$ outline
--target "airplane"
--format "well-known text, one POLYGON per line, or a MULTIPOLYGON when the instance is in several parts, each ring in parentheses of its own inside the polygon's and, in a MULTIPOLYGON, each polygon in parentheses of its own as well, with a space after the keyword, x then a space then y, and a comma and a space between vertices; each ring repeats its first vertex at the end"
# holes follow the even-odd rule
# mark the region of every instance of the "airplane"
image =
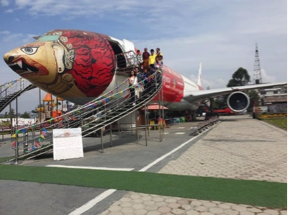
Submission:
MULTIPOLYGON (((76 104, 83 105, 117 86, 117 84, 127 79, 128 73, 123 72, 123 68, 128 67, 128 61, 127 56, 122 53, 134 52, 136 48, 134 44, 126 39, 120 40, 113 37, 102 34, 79 30, 67 30, 59 29, 50 31, 41 36, 35 38, 36 41, 11 50, 4 55, 4 60, 9 67, 18 74, 43 90, 57 97, 67 100, 76 104)), ((227 103, 229 108, 235 112, 241 112, 248 108, 250 102, 248 96, 242 91, 261 88, 286 85, 286 82, 232 87, 217 89, 204 90, 201 85, 202 72, 200 67, 199 71, 198 84, 197 84, 165 65, 162 67, 163 81, 163 97, 164 105, 171 110, 196 110, 201 102, 206 99, 216 97, 230 93, 227 103)), ((150 102, 152 103, 158 100, 157 96, 150 102)))

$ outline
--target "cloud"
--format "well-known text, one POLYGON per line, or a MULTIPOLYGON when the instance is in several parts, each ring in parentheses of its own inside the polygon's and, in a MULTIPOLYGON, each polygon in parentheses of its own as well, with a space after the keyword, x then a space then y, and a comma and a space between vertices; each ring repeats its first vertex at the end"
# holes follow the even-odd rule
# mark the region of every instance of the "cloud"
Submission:
POLYGON ((10 4, 9 0, 0 0, 0 2, 1 6, 5 7, 9 5, 10 4))
MULTIPOLYGON (((147 0, 144 5, 142 1, 125 0, 121 1, 115 0, 83 0, 78 3, 67 0, 60 1, 56 0, 15 0, 15 4, 5 9, 17 12, 17 18, 6 21, 10 27, 0 31, 0 40, 3 45, 0 51, 9 50, 33 40, 32 36, 37 35, 38 31, 42 33, 49 30, 48 26, 42 24, 52 20, 58 20, 55 26, 66 26, 70 28, 78 28, 111 35, 116 38, 132 40, 138 49, 160 47, 164 55, 164 63, 184 76, 197 81, 199 62, 203 61, 203 85, 205 89, 208 85, 213 89, 220 87, 225 87, 234 72, 240 67, 246 68, 253 79, 255 52, 255 43, 258 43, 261 65, 264 69, 262 73, 263 82, 273 82, 287 79, 287 0, 274 1, 266 0, 258 0, 252 1, 248 0, 234 1, 220 0, 216 1, 210 0, 179 1, 165 0, 158 0, 156 6, 153 0, 147 0), (33 28, 26 27, 33 26, 33 28)), ((3 16, 12 16, 4 13, 3 16)))
POLYGON ((4 12, 6 13, 13 13, 15 11, 13 9, 9 9, 4 12))
MULTIPOLYGON (((214 89, 226 87, 226 86, 228 82, 228 81, 221 78, 215 78, 217 79, 208 78, 210 77, 204 78, 202 76, 202 86, 205 90, 206 89, 209 87, 209 89, 214 89)), ((197 83, 198 79, 198 76, 197 76, 193 74, 189 76, 189 79, 196 83, 197 83)))
POLYGON ((0 31, 0 35, 6 35, 10 34, 10 31, 6 30, 2 31, 0 31))
POLYGON ((59 15, 67 14, 71 15, 80 16, 78 15, 84 16, 101 14, 112 11, 124 11, 131 10, 135 6, 140 6, 141 4, 140 2, 128 0, 121 1, 113 0, 107 1, 103 0, 99 0, 96 2, 92 0, 85 0, 81 1, 81 4, 74 4, 69 0, 64 0, 60 1, 54 0, 45 0, 47 1, 39 0, 35 0, 32 2, 29 0, 16 0, 15 3, 18 7, 22 9, 27 8, 31 14, 44 14, 52 16, 59 15))
POLYGON ((276 77, 272 75, 268 75, 266 71, 264 70, 266 69, 261 69, 262 83, 271 83, 276 82, 277 78, 276 77))

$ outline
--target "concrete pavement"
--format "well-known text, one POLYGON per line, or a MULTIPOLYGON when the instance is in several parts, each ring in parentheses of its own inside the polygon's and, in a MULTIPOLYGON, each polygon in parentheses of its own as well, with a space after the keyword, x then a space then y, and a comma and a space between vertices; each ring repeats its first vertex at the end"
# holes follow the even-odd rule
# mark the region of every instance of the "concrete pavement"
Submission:
MULTIPOLYGON (((209 132, 206 136, 194 144, 178 158, 171 161, 158 172, 165 173, 184 175, 205 176, 227 178, 246 179, 281 182, 287 182, 287 132, 278 128, 272 126, 244 115, 245 116, 238 116, 224 117, 223 122, 209 132)), ((254 214, 265 215, 287 215, 287 209, 272 209, 247 205, 243 205, 214 201, 210 201, 153 195, 129 192, 125 196, 115 203, 101 214, 117 215, 124 214, 145 214, 149 215, 172 214, 211 215, 216 214, 239 215, 250 215, 254 214)))
MULTIPOLYGON (((218 177, 286 182, 287 132, 257 120, 252 119, 248 116, 234 116, 232 117, 224 117, 221 123, 204 135, 192 141, 184 147, 168 156, 147 170, 153 172, 187 175, 194 175, 218 177)), ((85 158, 53 162, 51 154, 39 160, 25 161, 23 165, 31 165, 44 166, 50 164, 58 164, 65 165, 125 168, 132 168, 137 171, 191 138, 190 131, 193 124, 186 123, 176 125, 166 131, 166 140, 160 144, 157 131, 151 132, 149 145, 145 148, 143 137, 137 144, 135 135, 114 137, 113 143, 115 147, 109 148, 109 136, 105 137, 106 146, 104 154, 100 152, 99 139, 91 138, 85 139, 86 150, 85 158)), ((83 213, 84 214, 201 214, 248 214, 287 214, 286 210, 280 209, 272 209, 213 201, 161 196, 121 191, 117 191, 83 213)), ((17 182, 12 186, 10 181, 0 181, 0 203, 5 199, 5 204, 0 206, 0 213, 7 214, 16 214, 9 210, 15 203, 6 199, 14 199, 19 206, 14 208, 13 212, 24 214, 34 214, 42 208, 46 209, 44 214, 69 214, 105 190, 90 188, 88 192, 80 187, 74 188, 80 195, 70 194, 74 187, 66 189, 64 185, 50 185, 49 189, 43 185, 35 183, 17 182), (41 195, 41 201, 38 201, 37 192, 44 193, 47 191, 47 195, 41 195), (22 200, 27 193, 32 198, 22 200), (63 206, 56 205, 57 211, 54 206, 57 201, 63 206), (19 189, 23 195, 19 195, 19 189)))

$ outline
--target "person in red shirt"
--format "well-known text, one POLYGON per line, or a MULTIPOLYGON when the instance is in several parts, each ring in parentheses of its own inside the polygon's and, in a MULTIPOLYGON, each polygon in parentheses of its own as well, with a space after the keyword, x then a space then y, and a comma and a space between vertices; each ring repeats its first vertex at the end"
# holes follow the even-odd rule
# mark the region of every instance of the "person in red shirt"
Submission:
POLYGON ((148 51, 147 52, 147 48, 145 48, 143 54, 142 53, 143 63, 143 70, 147 72, 147 71, 149 68, 149 57, 150 55, 148 51))

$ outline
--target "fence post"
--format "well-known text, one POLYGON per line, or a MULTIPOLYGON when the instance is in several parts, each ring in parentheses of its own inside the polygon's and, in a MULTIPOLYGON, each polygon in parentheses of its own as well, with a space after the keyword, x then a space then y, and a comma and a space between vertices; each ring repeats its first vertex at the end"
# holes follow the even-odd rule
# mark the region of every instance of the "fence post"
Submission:
POLYGON ((112 124, 110 124, 110 147, 112 147, 112 124))

